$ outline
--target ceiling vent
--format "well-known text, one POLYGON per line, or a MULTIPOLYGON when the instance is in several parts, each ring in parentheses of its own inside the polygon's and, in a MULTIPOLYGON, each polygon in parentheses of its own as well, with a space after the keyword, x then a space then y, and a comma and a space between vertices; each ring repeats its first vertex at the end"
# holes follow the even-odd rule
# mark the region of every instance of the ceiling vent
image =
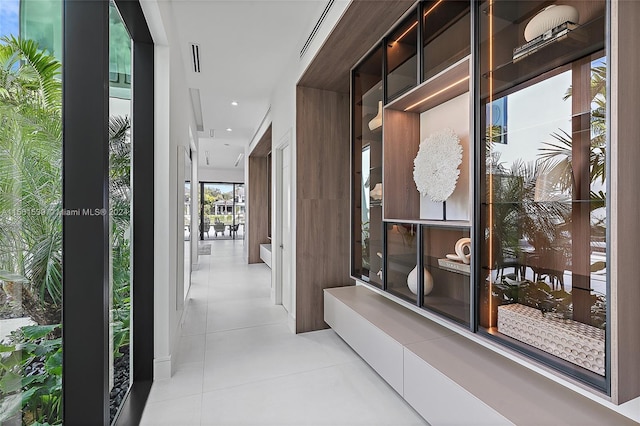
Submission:
POLYGON ((199 45, 195 43, 190 43, 192 62, 192 68, 194 72, 199 73, 201 72, 200 65, 200 60, 199 45))
POLYGON ((329 0, 320 17, 313 28, 304 45, 300 52, 300 58, 302 58, 305 54, 311 44, 328 13, 334 3, 335 0, 329 0))

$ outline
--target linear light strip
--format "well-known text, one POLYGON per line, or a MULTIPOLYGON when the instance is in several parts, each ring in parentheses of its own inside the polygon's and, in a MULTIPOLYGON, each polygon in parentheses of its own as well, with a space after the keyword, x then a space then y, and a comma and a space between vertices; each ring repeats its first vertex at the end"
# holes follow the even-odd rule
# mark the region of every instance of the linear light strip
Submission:
MULTIPOLYGON (((391 45, 392 46, 396 44, 404 37, 414 28, 418 25, 418 21, 417 21, 412 25, 395 40, 391 45)), ((429 15, 438 5, 444 1, 445 0, 438 0, 434 5, 423 14, 423 18, 429 15)))
POLYGON ((467 76, 463 78, 438 91, 433 93, 425 98, 415 103, 404 109, 405 112, 435 97, 460 84, 469 80, 470 76, 467 76))

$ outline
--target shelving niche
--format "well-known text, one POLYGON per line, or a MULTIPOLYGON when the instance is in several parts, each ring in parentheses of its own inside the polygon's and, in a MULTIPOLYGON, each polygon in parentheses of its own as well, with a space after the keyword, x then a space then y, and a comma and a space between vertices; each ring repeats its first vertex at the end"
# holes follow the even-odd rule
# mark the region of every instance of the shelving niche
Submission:
POLYGON ((469 93, 470 81, 470 57, 467 56, 428 80, 410 92, 385 106, 383 135, 384 145, 384 220, 423 221, 444 219, 442 203, 435 203, 419 194, 413 178, 414 160, 418 152, 420 143, 432 133, 450 127, 459 136, 463 151, 463 158, 460 167, 460 175, 454 192, 446 203, 446 219, 469 224, 471 216, 471 170, 473 154, 469 134, 471 113, 469 93))

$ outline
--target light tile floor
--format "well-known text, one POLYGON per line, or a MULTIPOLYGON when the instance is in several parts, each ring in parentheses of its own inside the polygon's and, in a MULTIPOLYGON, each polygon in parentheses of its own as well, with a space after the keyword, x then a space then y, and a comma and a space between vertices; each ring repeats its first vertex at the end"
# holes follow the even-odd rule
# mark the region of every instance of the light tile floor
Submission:
POLYGON ((331 329, 295 335, 288 330, 286 310, 270 302, 270 271, 265 264, 247 265, 243 255, 243 241, 212 241, 212 256, 200 256, 200 267, 193 273, 191 291, 177 355, 177 370, 170 380, 156 381, 153 385, 141 424, 182 426, 201 425, 392 425, 425 425, 424 420, 354 352, 331 329))

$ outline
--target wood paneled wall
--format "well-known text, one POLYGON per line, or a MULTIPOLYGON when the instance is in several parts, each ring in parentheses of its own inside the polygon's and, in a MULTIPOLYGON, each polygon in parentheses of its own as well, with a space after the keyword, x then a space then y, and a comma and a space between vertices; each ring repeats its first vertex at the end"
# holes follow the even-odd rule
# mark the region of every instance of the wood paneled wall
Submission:
POLYGON ((398 219, 407 218, 418 219, 420 215, 420 198, 413 179, 413 160, 418 153, 420 141, 420 116, 416 113, 398 111, 390 109, 385 109, 384 114, 383 138, 384 144, 383 148, 384 162, 383 172, 384 176, 383 194, 384 219, 398 219))
POLYGON ((323 288, 352 285, 349 268, 350 250, 350 167, 349 94, 298 86, 296 92, 296 163, 296 193, 296 333, 328 328, 323 319, 323 288))
POLYGON ((640 284, 638 280, 640 273, 637 251, 637 242, 640 237, 640 223, 637 216, 640 209, 640 199, 637 194, 637 185, 640 180, 640 145, 637 138, 640 133, 640 102, 638 96, 640 92, 640 80, 637 73, 640 68, 640 53, 635 45, 640 38, 640 28, 637 24, 637 18, 640 14, 640 2, 634 1, 618 0, 612 2, 612 24, 611 51, 607 63, 611 65, 611 143, 610 147, 611 167, 611 189, 608 195, 611 203, 610 234, 610 258, 612 265, 607 267, 611 274, 611 334, 612 398, 615 404, 621 404, 640 395, 640 375, 638 357, 640 350, 640 284))
POLYGON ((248 184, 247 191, 248 201, 247 224, 248 263, 261 263, 260 252, 260 244, 265 244, 269 243, 269 222, 270 218, 269 209, 269 197, 270 193, 269 188, 269 176, 271 172, 267 156, 271 150, 272 140, 271 125, 260 140, 250 155, 248 161, 248 184))
POLYGON ((403 14, 415 4, 415 0, 353 0, 320 49, 299 81, 299 86, 319 88, 345 93, 349 93, 350 70, 357 62, 393 25, 403 14))

